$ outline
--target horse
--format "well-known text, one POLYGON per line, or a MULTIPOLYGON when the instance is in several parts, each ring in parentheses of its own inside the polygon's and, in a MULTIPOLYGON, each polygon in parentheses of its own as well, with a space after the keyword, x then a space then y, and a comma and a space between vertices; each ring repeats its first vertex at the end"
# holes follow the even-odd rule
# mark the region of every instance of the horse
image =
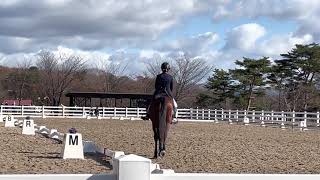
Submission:
POLYGON ((173 99, 170 97, 166 96, 162 96, 154 100, 153 101, 150 106, 150 118, 152 122, 152 127, 154 134, 155 149, 154 150, 154 158, 157 158, 158 156, 162 157, 165 155, 166 151, 166 147, 165 147, 167 135, 171 125, 173 117, 172 118, 173 112, 173 99), (158 141, 159 143, 159 149, 158 146, 158 141))

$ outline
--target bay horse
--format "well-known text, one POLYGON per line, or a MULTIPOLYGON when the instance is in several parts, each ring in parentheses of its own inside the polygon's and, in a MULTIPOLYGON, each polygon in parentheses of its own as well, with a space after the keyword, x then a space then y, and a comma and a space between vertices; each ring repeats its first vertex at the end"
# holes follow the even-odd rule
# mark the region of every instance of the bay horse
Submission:
POLYGON ((172 118, 173 112, 173 101, 171 97, 166 96, 162 96, 153 100, 150 106, 150 118, 152 122, 152 127, 154 134, 155 149, 154 150, 154 158, 157 158, 158 156, 162 157, 165 155, 166 151, 166 147, 165 147, 167 135, 171 125, 173 117, 172 118), (159 149, 157 146, 159 141, 159 149))

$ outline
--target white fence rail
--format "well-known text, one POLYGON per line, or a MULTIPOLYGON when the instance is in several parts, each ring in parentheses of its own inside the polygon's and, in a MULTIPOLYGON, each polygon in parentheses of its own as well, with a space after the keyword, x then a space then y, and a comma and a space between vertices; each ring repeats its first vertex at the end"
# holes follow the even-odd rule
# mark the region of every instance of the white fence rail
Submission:
MULTIPOLYGON (((0 115, 12 115, 16 117, 24 117, 28 116, 33 117, 39 117, 46 118, 44 117, 61 118, 85 118, 88 116, 94 116, 96 108, 86 107, 78 107, 56 106, 7 106, 1 105, 0 110, 0 115)), ((105 117, 103 118, 114 117, 140 117, 146 115, 146 108, 126 108, 106 107, 97 107, 99 117, 105 117)))
MULTIPOLYGON (((252 123, 264 121, 266 123, 276 123, 282 122, 286 123, 290 122, 295 123, 301 121, 305 121, 307 125, 315 126, 319 126, 320 115, 319 112, 296 112, 258 111, 233 110, 215 109, 195 109, 192 108, 188 109, 177 109, 177 118, 182 121, 205 121, 209 122, 216 121, 241 122, 245 119, 252 123)), ((40 117, 44 118, 48 117, 55 118, 85 118, 95 116, 102 118, 120 117, 125 118, 139 118, 146 114, 146 108, 128 108, 106 107, 90 108, 92 107, 78 107, 56 106, 9 106, 1 105, 0 110, 0 115, 13 115, 16 117, 24 117, 28 116, 33 117, 40 117)))

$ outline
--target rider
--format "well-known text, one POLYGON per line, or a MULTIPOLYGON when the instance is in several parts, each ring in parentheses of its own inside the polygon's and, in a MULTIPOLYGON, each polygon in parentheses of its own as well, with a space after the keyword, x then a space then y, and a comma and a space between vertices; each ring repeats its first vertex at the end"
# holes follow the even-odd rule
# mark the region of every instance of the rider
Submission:
MULTIPOLYGON (((157 99, 164 96, 168 96, 172 98, 174 102, 172 90, 173 90, 173 77, 167 72, 170 70, 170 66, 168 62, 164 62, 161 66, 162 73, 157 75, 155 85, 155 91, 153 95, 153 99, 151 100, 157 99)), ((147 120, 150 118, 149 110, 150 108, 150 104, 149 107, 147 111, 146 117, 142 117, 142 119, 147 120)), ((175 109, 175 107, 173 108, 175 109)), ((175 110, 174 111, 175 114, 175 110)))

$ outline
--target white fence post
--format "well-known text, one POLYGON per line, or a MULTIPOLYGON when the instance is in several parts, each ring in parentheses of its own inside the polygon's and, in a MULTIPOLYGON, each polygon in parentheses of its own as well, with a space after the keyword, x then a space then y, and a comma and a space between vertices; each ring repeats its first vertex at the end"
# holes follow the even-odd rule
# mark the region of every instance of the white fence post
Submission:
POLYGON ((137 109, 137 117, 140 117, 140 113, 139 110, 140 110, 138 106, 137 109))
POLYGON ((211 112, 210 111, 212 110, 208 109, 208 120, 211 120, 211 112))
POLYGON ((193 119, 193 110, 194 109, 190 108, 190 119, 193 119))
POLYGON ((215 118, 215 123, 218 123, 217 113, 217 109, 214 110, 215 114, 214 116, 215 118))
POLYGON ((65 106, 62 106, 62 115, 64 118, 65 114, 65 106))
POLYGON ((85 107, 82 108, 83 118, 87 118, 86 117, 85 107))
POLYGON ((204 120, 204 109, 202 109, 202 120, 204 120))
POLYGON ((280 127, 283 129, 285 129, 284 119, 285 121, 284 115, 284 111, 282 111, 281 114, 281 122, 282 120, 280 127))
POLYGON ((21 105, 21 115, 24 116, 24 107, 25 106, 21 105))
POLYGON ((308 112, 304 111, 304 122, 306 126, 307 124, 307 113, 308 112))
POLYGON ((104 117, 105 111, 105 107, 102 107, 102 117, 104 117))
POLYGON ((247 118, 247 112, 248 111, 244 110, 244 118, 247 118))
POLYGON ((293 109, 292 114, 293 112, 292 117, 292 122, 294 125, 295 121, 295 111, 293 109))
POLYGON ((126 106, 125 111, 125 117, 129 116, 128 115, 128 110, 126 106))
POLYGON ((229 114, 228 112, 229 116, 228 114, 229 124, 232 124, 231 114, 231 110, 229 108, 229 114))
POLYGON ((274 113, 272 109, 271 114, 271 122, 273 123, 274 118, 272 117, 274 117, 274 113))
POLYGON ((199 111, 197 106, 196 114, 196 118, 198 121, 198 115, 199 111))
POLYGON ((247 116, 247 110, 244 110, 244 116, 243 121, 244 125, 249 125, 250 122, 248 117, 247 116))
POLYGON ((221 116, 222 122, 224 119, 224 111, 225 110, 221 109, 221 116))
POLYGON ((255 122, 255 110, 253 110, 252 113, 252 122, 255 122))
POLYGON ((114 109, 114 116, 115 118, 117 113, 115 112, 117 111, 115 106, 114 109))
POLYGON ((317 127, 319 127, 319 121, 320 115, 318 110, 317 115, 317 127))
POLYGON ((45 109, 43 105, 42 108, 42 118, 45 118, 45 109))
POLYGON ((261 123, 260 123, 262 127, 265 127, 264 118, 265 120, 264 114, 264 110, 261 111, 261 115, 260 119, 261 123))
POLYGON ((240 121, 239 120, 239 110, 237 108, 236 113, 236 122, 240 121))

